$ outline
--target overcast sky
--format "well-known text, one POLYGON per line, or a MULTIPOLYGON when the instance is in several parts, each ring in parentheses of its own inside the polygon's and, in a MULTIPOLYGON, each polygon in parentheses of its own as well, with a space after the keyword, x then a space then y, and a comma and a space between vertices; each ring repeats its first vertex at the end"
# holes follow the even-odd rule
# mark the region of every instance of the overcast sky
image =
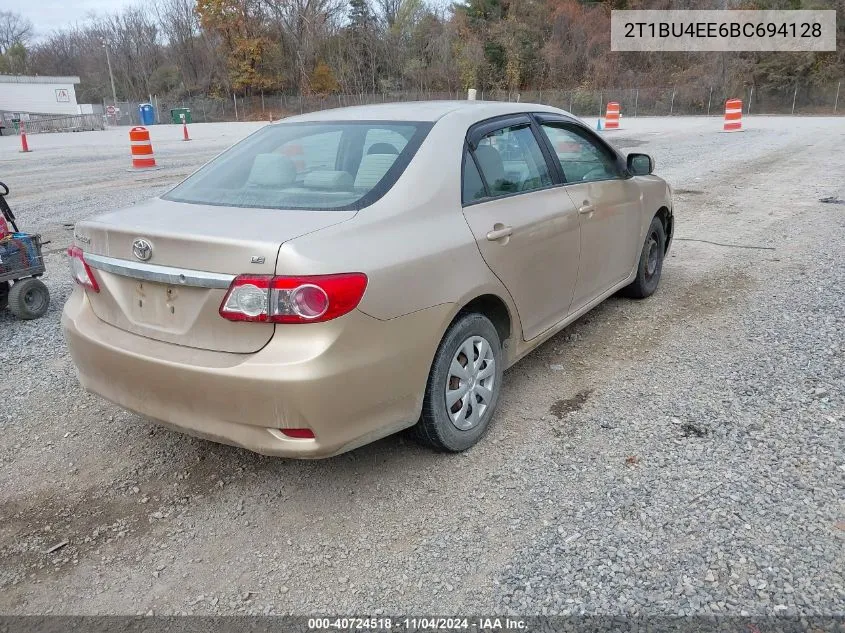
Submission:
POLYGON ((41 37, 53 31, 77 22, 82 22, 88 14, 93 13, 99 14, 116 12, 129 2, 125 0, 2 0, 1 4, 3 9, 18 13, 29 19, 34 25, 37 36, 41 37))

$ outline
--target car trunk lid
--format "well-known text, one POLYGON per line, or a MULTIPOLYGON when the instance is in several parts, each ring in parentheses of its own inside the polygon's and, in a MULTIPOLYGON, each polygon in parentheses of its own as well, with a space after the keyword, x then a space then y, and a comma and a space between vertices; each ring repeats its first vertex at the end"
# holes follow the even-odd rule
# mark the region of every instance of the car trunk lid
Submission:
POLYGON ((146 337, 189 347, 239 353, 256 352, 269 341, 275 331, 272 324, 231 322, 219 316, 219 306, 232 279, 239 274, 274 274, 278 250, 284 242, 344 221, 354 216, 354 211, 296 211, 227 207, 181 203, 156 199, 76 224, 75 237, 98 281, 101 292, 88 294, 93 311, 102 320, 116 327, 146 337))

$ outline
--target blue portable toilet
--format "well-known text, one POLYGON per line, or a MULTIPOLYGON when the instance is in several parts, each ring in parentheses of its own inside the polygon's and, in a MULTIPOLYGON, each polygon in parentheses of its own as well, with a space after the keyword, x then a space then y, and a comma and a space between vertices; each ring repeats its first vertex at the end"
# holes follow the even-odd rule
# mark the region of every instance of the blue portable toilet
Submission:
POLYGON ((142 125, 151 125, 155 123, 155 113, 154 106, 149 103, 143 103, 139 105, 139 118, 142 125))

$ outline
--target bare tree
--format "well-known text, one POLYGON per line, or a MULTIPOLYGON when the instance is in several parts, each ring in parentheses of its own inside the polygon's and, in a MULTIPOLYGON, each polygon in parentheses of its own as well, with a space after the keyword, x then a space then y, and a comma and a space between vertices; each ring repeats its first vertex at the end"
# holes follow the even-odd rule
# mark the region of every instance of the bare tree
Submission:
POLYGON ((225 61, 220 55, 215 45, 214 38, 200 28, 199 20, 195 10, 195 0, 161 0, 153 6, 167 45, 167 57, 180 74, 182 85, 187 91, 206 92, 217 83, 225 83, 225 61))
POLYGON ((376 0, 376 6, 380 13, 382 18, 386 23, 391 28, 396 22, 397 17, 404 2, 408 0, 376 0))
POLYGON ((307 92, 309 88, 309 77, 316 64, 321 45, 338 30, 345 8, 345 2, 341 0, 264 0, 264 4, 273 20, 282 48, 293 62, 291 70, 295 73, 295 78, 291 78, 300 91, 307 92))
POLYGON ((0 55, 6 54, 12 46, 18 44, 27 45, 30 41, 33 35, 33 26, 31 22, 19 14, 9 11, 0 11, 0 55))

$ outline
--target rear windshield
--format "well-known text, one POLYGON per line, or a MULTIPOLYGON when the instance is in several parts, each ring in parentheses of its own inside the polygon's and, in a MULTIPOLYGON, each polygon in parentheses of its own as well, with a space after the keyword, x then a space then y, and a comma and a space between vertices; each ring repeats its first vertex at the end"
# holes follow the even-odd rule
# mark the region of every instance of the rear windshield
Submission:
POLYGON ((231 148, 163 196, 166 200, 224 206, 290 209, 341 210, 358 209, 371 204, 390 189, 404 170, 432 126, 431 122, 345 122, 295 123, 268 125, 231 148))

